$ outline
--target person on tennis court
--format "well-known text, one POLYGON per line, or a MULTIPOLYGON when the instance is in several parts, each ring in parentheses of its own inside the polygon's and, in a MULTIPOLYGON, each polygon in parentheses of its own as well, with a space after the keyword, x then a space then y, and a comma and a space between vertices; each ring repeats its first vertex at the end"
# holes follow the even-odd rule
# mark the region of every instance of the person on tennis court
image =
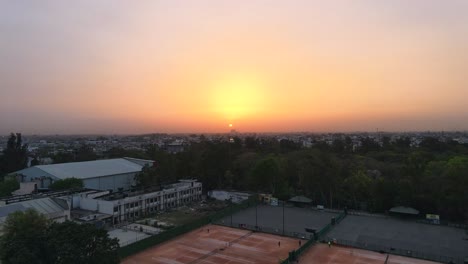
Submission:
POLYGON ((278 241, 278 245, 280 248, 280 241, 278 241))
POLYGON ((331 247, 331 241, 329 239, 328 244, 328 246, 331 247))

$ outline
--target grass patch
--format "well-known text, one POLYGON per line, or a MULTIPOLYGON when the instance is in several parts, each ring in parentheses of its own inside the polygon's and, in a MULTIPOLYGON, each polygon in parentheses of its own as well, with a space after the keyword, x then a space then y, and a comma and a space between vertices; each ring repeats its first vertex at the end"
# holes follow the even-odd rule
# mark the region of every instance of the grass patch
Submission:
POLYGON ((162 212, 157 214, 138 221, 136 222, 143 223, 148 220, 156 220, 158 224, 163 224, 160 228, 171 227, 180 226, 191 223, 197 220, 201 219, 227 207, 227 203, 216 201, 208 201, 207 203, 201 204, 194 204, 173 209, 170 211, 162 212))
POLYGON ((206 212, 202 212, 192 211, 188 208, 182 208, 182 209, 170 212, 167 212, 157 216, 152 219, 156 219, 159 222, 164 222, 171 225, 178 226, 190 223, 196 220, 203 218, 203 217, 208 215, 208 213, 206 212))

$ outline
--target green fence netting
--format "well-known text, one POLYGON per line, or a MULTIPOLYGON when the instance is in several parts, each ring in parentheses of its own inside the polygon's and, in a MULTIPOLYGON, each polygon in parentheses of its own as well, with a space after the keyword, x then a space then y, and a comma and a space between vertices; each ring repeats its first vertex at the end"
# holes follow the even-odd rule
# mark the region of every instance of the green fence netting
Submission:
POLYGON ((120 248, 119 251, 119 257, 124 258, 130 256, 149 248, 161 243, 169 240, 178 236, 189 232, 218 220, 238 211, 248 208, 255 203, 250 199, 240 204, 234 204, 208 216, 197 220, 188 224, 182 225, 163 232, 157 235, 152 236, 120 248))
POLYGON ((335 225, 339 224, 345 217, 346 213, 342 212, 336 217, 333 225, 332 224, 328 224, 317 232, 314 238, 309 240, 305 243, 298 249, 294 251, 294 250, 290 252, 288 258, 280 262, 280 264, 288 264, 292 262, 293 261, 298 260, 300 256, 320 239, 325 237, 325 236, 332 228, 335 225))

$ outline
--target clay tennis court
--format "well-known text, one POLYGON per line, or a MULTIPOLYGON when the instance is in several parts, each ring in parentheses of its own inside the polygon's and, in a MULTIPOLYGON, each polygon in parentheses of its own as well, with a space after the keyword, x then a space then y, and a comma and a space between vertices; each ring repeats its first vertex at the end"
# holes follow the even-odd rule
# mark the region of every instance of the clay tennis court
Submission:
POLYGON ((305 263, 309 264, 318 263, 323 264, 332 263, 336 264, 347 263, 372 264, 381 264, 385 263, 390 264, 434 264, 438 262, 434 262, 393 255, 389 255, 387 261, 387 254, 383 254, 376 252, 346 247, 334 246, 328 247, 328 245, 322 244, 316 244, 308 249, 300 258, 299 263, 305 263))
POLYGON ((290 251, 299 248, 299 240, 285 237, 261 233, 256 233, 246 230, 232 228, 213 225, 209 225, 186 234, 146 250, 142 252, 124 259, 122 263, 127 264, 146 264, 144 263, 161 264, 192 264, 196 263, 205 264, 219 264, 223 263, 230 264, 276 264, 281 260, 287 258, 290 251))

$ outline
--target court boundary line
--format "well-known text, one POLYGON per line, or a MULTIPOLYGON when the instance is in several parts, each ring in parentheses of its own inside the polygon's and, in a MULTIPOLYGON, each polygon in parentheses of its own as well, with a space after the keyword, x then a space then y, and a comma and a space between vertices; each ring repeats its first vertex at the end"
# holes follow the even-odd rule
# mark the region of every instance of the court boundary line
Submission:
POLYGON ((250 236, 255 232, 251 231, 229 242, 227 242, 227 246, 223 248, 217 248, 196 259, 188 263, 189 264, 194 264, 216 254, 218 253, 216 252, 223 250, 228 247, 233 245, 233 244, 238 242, 243 239, 250 236))

